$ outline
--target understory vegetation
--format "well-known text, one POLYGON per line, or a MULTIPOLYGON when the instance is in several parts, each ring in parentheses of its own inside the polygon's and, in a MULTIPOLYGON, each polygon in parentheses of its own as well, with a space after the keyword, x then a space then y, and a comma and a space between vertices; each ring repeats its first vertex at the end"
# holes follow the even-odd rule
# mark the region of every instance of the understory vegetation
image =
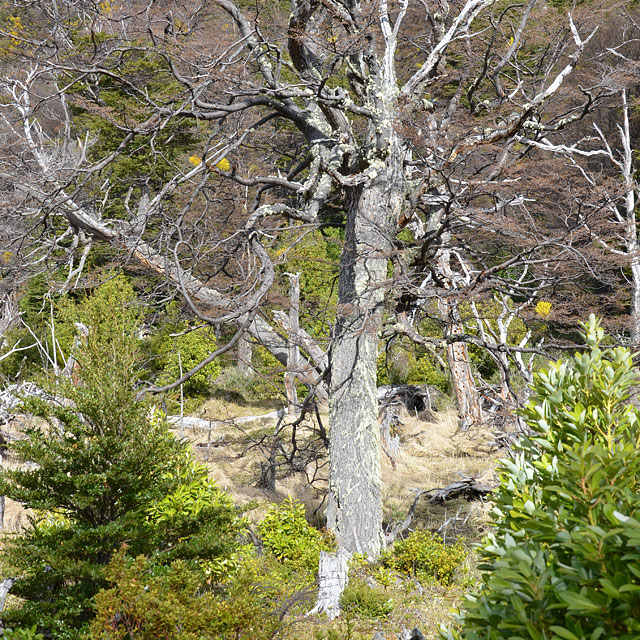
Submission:
MULTIPOLYGON (((164 334, 149 341, 140 335, 143 317, 129 281, 117 275, 88 295, 52 303, 52 321, 42 325, 42 342, 58 343, 59 365, 37 375, 38 395, 23 398, 18 410, 30 416, 8 452, 13 464, 2 473, 0 493, 27 509, 27 525, 3 536, 2 573, 17 578, 2 618, 6 639, 56 638, 61 640, 98 639, 265 639, 303 631, 314 634, 304 616, 313 604, 320 553, 336 549, 332 534, 309 524, 304 504, 289 498, 254 517, 255 501, 239 505, 210 478, 208 466, 196 460, 189 441, 177 438, 161 408, 138 395, 151 370, 164 370, 173 361, 174 333, 185 327, 173 315, 164 334)), ((327 633, 343 634, 346 619, 351 633, 364 633, 385 620, 394 625, 393 610, 418 611, 423 588, 448 592, 469 551, 461 541, 449 546, 436 534, 418 530, 388 550, 376 565, 357 555, 352 561, 351 580, 341 599, 346 618, 327 627, 327 633)), ((198 348, 197 341, 181 341, 185 363, 198 348)), ((26 353, 35 363, 38 354, 26 353)))

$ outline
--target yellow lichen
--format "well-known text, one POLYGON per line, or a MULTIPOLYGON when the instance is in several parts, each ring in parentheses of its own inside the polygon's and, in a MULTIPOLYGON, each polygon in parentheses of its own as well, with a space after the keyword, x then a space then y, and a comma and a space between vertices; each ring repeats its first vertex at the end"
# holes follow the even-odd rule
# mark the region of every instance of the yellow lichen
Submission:
POLYGON ((217 169, 226 172, 230 170, 230 164, 227 158, 223 158, 215 165, 217 169))

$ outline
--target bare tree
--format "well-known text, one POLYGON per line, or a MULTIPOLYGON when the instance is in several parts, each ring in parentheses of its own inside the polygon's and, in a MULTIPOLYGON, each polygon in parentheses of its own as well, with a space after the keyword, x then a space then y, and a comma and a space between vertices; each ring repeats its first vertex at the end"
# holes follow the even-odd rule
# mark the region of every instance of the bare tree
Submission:
POLYGON ((546 137, 534 140, 523 137, 523 141, 532 146, 561 156, 567 159, 592 193, 586 197, 577 196, 574 205, 580 211, 579 219, 583 223, 587 238, 604 252, 616 258, 616 262, 629 269, 630 307, 630 340, 632 345, 640 344, 640 233, 636 213, 638 197, 638 185, 635 178, 636 169, 630 127, 630 107, 627 89, 623 85, 617 92, 617 104, 621 119, 616 125, 617 131, 611 136, 606 135, 596 121, 592 124, 594 134, 587 139, 570 144, 557 143, 546 137), (602 161, 594 167, 584 161, 595 159, 602 161), (617 173, 617 179, 611 179, 612 175, 617 173))

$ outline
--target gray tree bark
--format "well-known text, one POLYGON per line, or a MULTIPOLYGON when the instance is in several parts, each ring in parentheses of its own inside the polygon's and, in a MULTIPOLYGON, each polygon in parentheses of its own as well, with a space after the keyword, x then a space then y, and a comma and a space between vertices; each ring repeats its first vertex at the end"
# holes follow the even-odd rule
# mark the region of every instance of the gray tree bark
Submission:
POLYGON ((252 361, 252 343, 243 335, 238 342, 238 369, 247 376, 251 375, 252 371, 251 365, 252 361))
POLYGON ((288 410, 289 415, 298 413, 298 400, 296 386, 296 380, 299 376, 299 371, 300 349, 298 345, 299 321, 300 287, 300 276, 297 272, 296 274, 288 274, 290 281, 290 288, 289 292, 290 298, 289 323, 290 328, 288 337, 289 347, 287 370, 284 375, 284 383, 287 396, 288 410))
MULTIPOLYGON (((466 343, 460 341, 447 344, 447 353, 452 383, 456 397, 461 429, 467 429, 483 421, 483 415, 478 394, 472 372, 471 364, 466 343)), ((453 308, 449 308, 449 323, 448 330, 450 336, 464 335, 465 331, 456 304, 453 308)))
MULTIPOLYGON (((0 613, 4 610, 6 599, 8 595, 10 590, 15 583, 16 579, 12 577, 3 579, 0 583, 0 613)), ((0 623, 0 628, 3 628, 1 621, 0 623)))
POLYGON ((340 596, 348 582, 348 562, 351 555, 340 550, 333 554, 329 554, 321 551, 319 565, 319 583, 320 587, 315 607, 306 615, 313 615, 319 613, 325 613, 331 621, 340 614, 340 596))
POLYGON ((329 503, 327 512, 328 526, 336 535, 340 549, 353 553, 363 553, 375 558, 383 548, 380 451, 376 371, 378 336, 381 325, 385 283, 393 236, 402 202, 402 151, 395 140, 385 166, 381 167, 371 185, 353 189, 349 194, 345 242, 340 267, 339 294, 337 322, 330 357, 331 374, 330 389, 330 470, 329 503))

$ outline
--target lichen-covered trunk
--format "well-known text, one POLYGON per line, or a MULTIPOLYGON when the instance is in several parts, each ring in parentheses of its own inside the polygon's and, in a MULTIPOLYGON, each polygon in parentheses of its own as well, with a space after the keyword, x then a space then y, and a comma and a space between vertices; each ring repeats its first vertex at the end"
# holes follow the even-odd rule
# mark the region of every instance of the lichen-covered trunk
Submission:
POLYGON ((347 222, 344 247, 340 265, 338 310, 335 334, 331 351, 330 410, 330 480, 327 516, 329 528, 335 533, 340 549, 349 553, 364 553, 375 559, 383 548, 381 478, 376 369, 378 342, 388 265, 396 223, 402 200, 401 158, 390 158, 370 184, 352 189, 347 193, 347 222))

